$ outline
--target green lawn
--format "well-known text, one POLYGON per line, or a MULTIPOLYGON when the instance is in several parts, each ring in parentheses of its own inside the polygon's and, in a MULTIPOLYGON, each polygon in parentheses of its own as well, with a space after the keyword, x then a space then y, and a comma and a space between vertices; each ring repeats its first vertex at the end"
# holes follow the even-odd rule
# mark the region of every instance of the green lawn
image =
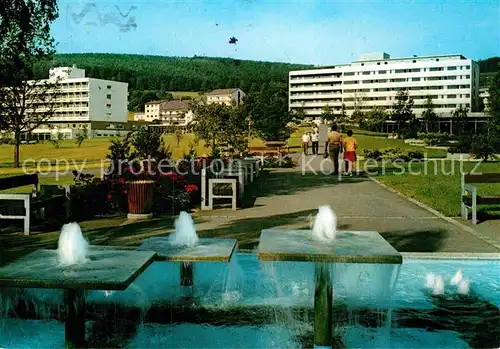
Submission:
MULTIPOLYGON (((411 164, 411 166, 405 168, 405 173, 400 169, 393 166, 387 166, 385 173, 379 167, 379 174, 375 176, 380 181, 407 196, 422 202, 439 211, 447 216, 455 217, 460 215, 460 191, 461 171, 468 172, 472 171, 476 165, 476 163, 465 162, 461 163, 457 161, 453 162, 449 160, 430 161, 426 164, 411 164)), ((500 195, 500 183, 492 184, 477 184, 479 194, 500 195)), ((494 163, 483 163, 473 172, 478 173, 500 173, 500 162, 494 163)), ((480 206, 481 210, 490 212, 494 210, 494 207, 480 206)))
POLYGON ((422 152, 427 155, 428 158, 442 158, 446 157, 446 151, 437 149, 429 149, 422 147, 417 146, 413 146, 406 144, 403 140, 399 139, 390 139, 383 137, 374 136, 359 134, 358 135, 354 134, 354 136, 357 140, 359 145, 359 154, 363 156, 363 149, 376 149, 383 150, 389 148, 400 148, 407 151, 418 151, 422 152))

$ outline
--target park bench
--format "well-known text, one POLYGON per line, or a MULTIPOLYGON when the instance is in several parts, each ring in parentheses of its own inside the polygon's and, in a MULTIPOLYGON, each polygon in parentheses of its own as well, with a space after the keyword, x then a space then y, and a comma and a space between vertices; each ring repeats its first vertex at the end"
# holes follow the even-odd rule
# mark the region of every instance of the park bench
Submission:
POLYGON ((214 169, 213 164, 201 170, 201 210, 212 210, 215 199, 231 199, 232 209, 236 211, 238 204, 241 204, 246 186, 250 181, 253 181, 254 175, 258 176, 259 167, 258 163, 259 159, 246 160, 235 160, 228 163, 222 170, 214 169))
POLYGON ((54 185, 44 185, 40 186, 40 193, 38 190, 38 174, 30 174, 28 175, 20 175, 4 178, 0 178, 0 191, 4 190, 17 188, 30 185, 34 189, 29 193, 0 193, 0 201, 5 201, 7 205, 0 205, 0 219, 12 219, 24 221, 24 235, 29 235, 31 227, 31 216, 33 212, 40 210, 44 216, 49 216, 47 211, 56 211, 58 207, 64 210, 65 217, 67 217, 68 209, 66 193, 65 189, 54 185), (24 202, 22 206, 15 204, 20 201, 24 202))
POLYGON ((468 209, 472 209, 472 223, 477 225, 477 205, 500 205, 500 195, 478 195, 477 186, 468 185, 471 183, 500 183, 500 173, 489 173, 477 174, 463 173, 461 180, 461 210, 462 218, 466 220, 468 219, 468 209))

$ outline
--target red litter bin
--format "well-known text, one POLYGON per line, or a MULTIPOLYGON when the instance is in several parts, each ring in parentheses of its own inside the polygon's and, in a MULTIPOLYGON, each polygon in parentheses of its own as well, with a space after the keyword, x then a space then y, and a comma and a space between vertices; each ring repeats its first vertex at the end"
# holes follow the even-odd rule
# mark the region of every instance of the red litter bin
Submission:
POLYGON ((127 183, 128 189, 128 205, 129 209, 128 218, 131 219, 140 219, 151 218, 152 216, 153 195, 155 182, 151 180, 141 180, 137 181, 132 181, 127 183))

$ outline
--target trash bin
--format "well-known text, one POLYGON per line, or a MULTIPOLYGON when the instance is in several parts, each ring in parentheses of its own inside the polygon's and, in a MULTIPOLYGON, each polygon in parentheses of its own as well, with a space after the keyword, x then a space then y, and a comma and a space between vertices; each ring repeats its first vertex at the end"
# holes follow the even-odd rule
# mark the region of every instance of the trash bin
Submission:
POLYGON ((151 218, 152 216, 153 196, 154 186, 155 182, 151 180, 141 180, 137 181, 132 181, 127 183, 128 195, 128 205, 129 209, 128 218, 132 219, 151 218))

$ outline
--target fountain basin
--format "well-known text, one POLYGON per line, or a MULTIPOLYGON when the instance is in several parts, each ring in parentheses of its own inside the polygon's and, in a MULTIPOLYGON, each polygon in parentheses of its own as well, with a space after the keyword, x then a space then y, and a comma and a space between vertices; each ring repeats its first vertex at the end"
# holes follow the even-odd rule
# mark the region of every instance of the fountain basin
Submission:
POLYGON ((90 247, 87 256, 91 261, 70 266, 61 266, 57 260, 57 250, 37 250, 5 266, 0 268, 0 287, 40 288, 73 289, 118 290, 125 290, 129 284, 153 262, 155 256, 155 252, 118 250, 106 248, 90 247))
POLYGON ((263 261, 301 261, 343 263, 402 264, 402 257, 379 233, 372 231, 340 231, 336 233, 336 239, 330 244, 314 240, 310 230, 264 229, 261 234, 258 255, 259 259, 263 261))
POLYGON ((237 240, 233 239, 207 238, 201 238, 195 246, 181 246, 172 244, 168 237, 155 237, 145 240, 136 251, 151 251, 156 252, 156 261, 183 262, 229 262, 237 245, 237 240))

